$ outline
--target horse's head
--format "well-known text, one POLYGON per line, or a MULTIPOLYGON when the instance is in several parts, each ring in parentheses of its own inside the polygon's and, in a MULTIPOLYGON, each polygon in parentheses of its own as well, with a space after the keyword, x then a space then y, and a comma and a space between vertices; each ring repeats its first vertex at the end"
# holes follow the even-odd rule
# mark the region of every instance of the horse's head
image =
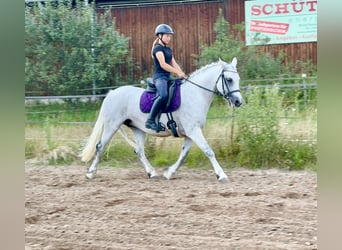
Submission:
POLYGON ((216 87, 218 91, 228 102, 230 106, 234 107, 238 107, 242 105, 243 99, 241 95, 240 90, 239 84, 240 78, 236 68, 237 62, 237 58, 236 60, 235 56, 230 64, 223 61, 221 61, 222 66, 222 72, 216 83, 216 87))

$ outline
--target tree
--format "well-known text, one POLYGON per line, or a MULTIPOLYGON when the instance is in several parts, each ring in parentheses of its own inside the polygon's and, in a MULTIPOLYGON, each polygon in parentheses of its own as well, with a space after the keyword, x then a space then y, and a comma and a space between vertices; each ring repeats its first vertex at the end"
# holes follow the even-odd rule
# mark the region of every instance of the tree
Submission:
MULTIPOLYGON (((97 88, 110 87, 120 85, 120 82, 128 80, 128 75, 122 76, 120 69, 123 65, 132 64, 132 59, 128 44, 129 39, 116 31, 115 20, 110 17, 110 10, 96 16, 92 5, 80 1, 76 7, 69 4, 54 5, 49 3, 39 4, 25 8, 25 90, 27 95, 59 95, 92 94, 94 82, 97 88)), ((99 93, 105 93, 106 89, 95 91, 99 93)))

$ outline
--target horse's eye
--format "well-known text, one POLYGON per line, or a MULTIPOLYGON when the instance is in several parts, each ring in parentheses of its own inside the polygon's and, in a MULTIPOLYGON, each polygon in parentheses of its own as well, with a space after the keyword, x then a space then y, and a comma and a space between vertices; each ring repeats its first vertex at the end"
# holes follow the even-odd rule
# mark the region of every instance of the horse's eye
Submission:
POLYGON ((229 84, 233 82, 233 79, 229 77, 228 79, 227 77, 227 80, 229 84))

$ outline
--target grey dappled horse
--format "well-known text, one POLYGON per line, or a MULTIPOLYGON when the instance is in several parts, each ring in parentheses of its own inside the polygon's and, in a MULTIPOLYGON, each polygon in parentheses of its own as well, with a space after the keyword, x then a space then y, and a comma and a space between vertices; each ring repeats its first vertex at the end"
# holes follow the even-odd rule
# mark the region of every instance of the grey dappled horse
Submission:
MULTIPOLYGON (((205 124, 208 111, 215 95, 223 96, 227 101, 231 107, 239 107, 243 102, 239 87, 239 82, 240 78, 236 67, 238 59, 234 58, 231 63, 227 63, 221 60, 203 67, 189 75, 188 79, 183 79, 181 87, 181 104, 179 108, 173 112, 173 120, 176 122, 179 136, 184 138, 183 145, 178 160, 164 171, 163 176, 169 180, 185 160, 194 141, 209 159, 215 171, 217 179, 221 182, 227 182, 228 178, 215 158, 215 154, 203 135, 202 129, 205 124)), ((93 178, 97 169, 101 154, 112 137, 120 128, 123 124, 130 128, 133 132, 135 137, 135 143, 130 143, 135 149, 135 153, 141 161, 149 177, 152 178, 158 175, 146 157, 144 151, 144 145, 146 133, 156 136, 163 137, 172 135, 171 131, 167 128, 159 133, 145 128, 145 124, 148 114, 140 111, 139 106, 139 101, 141 96, 145 89, 132 86, 123 86, 109 92, 103 101, 98 117, 87 144, 82 152, 81 158, 84 163, 93 160, 86 174, 87 178, 93 178)), ((163 114, 160 119, 160 123, 167 124, 167 117, 163 114)), ((130 141, 126 134, 122 133, 128 143, 130 141)))

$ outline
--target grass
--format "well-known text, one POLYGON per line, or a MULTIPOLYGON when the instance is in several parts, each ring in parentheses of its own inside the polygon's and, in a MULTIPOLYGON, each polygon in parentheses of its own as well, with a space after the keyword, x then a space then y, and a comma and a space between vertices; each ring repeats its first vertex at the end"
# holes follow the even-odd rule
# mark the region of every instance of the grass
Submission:
MULTIPOLYGON (((58 165, 63 164, 80 163, 79 158, 77 156, 85 142, 91 131, 92 127, 89 123, 89 125, 52 125, 49 139, 41 125, 26 125, 26 132, 25 155, 27 159, 36 158, 45 163, 58 165)), ((289 167, 290 169, 315 168, 315 164, 312 161, 308 162, 304 154, 308 147, 316 147, 310 143, 303 143, 300 138, 314 137, 315 123, 307 120, 302 124, 298 121, 293 123, 293 121, 282 128, 282 134, 288 138, 292 138, 284 143, 284 152, 286 151, 287 156, 283 155, 277 156, 281 158, 294 159, 286 161, 287 165, 296 167, 289 167)), ((204 129, 204 133, 210 145, 212 146, 218 160, 224 167, 232 167, 236 166, 236 157, 231 139, 231 135, 232 119, 224 124, 222 121, 216 122, 209 122, 204 129)), ((145 144, 147 157, 151 160, 151 164, 157 167, 163 167, 171 165, 177 160, 182 144, 182 139, 178 139, 171 137, 165 137, 161 138, 157 137, 147 136, 147 140, 145 144)), ((102 156, 102 164, 114 166, 119 166, 135 164, 138 160, 133 151, 132 147, 127 144, 119 134, 116 134, 111 141, 102 156)), ((194 144, 191 149, 187 159, 186 164, 189 168, 210 168, 211 164, 202 151, 194 144)))
MULTIPOLYGON (((79 106, 72 104, 60 106, 56 105, 27 107, 27 121, 35 121, 34 123, 28 122, 25 129, 25 159, 36 159, 40 162, 55 165, 76 163, 81 165, 78 155, 91 131, 99 109, 99 103, 83 104, 79 106), (84 122, 82 123, 68 123, 68 122, 84 122), (50 112, 59 110, 64 112, 50 112)), ((273 157, 270 165, 261 167, 281 167, 291 169, 316 169, 316 163, 317 147, 316 143, 317 131, 317 113, 315 109, 308 109, 304 112, 292 109, 283 110, 283 117, 280 121, 279 128, 279 136, 281 137, 278 154, 273 157)), ((207 122, 203 132, 206 138, 216 154, 217 159, 223 167, 238 167, 242 165, 238 162, 239 146, 236 142, 236 138, 239 132, 235 121, 233 109, 228 109, 225 103, 215 99, 209 112, 207 122)), ((171 165, 176 161, 180 152, 183 140, 171 137, 157 138, 148 135, 145 145, 146 154, 152 165, 158 167, 163 167, 171 165)), ((128 145, 118 132, 112 139, 102 156, 101 164, 116 166, 122 166, 140 163, 134 152, 132 147, 128 145)), ((191 149, 185 165, 190 168, 211 168, 210 162, 201 150, 194 144, 191 149)), ((133 140, 130 130, 126 129, 127 132, 133 140)))

